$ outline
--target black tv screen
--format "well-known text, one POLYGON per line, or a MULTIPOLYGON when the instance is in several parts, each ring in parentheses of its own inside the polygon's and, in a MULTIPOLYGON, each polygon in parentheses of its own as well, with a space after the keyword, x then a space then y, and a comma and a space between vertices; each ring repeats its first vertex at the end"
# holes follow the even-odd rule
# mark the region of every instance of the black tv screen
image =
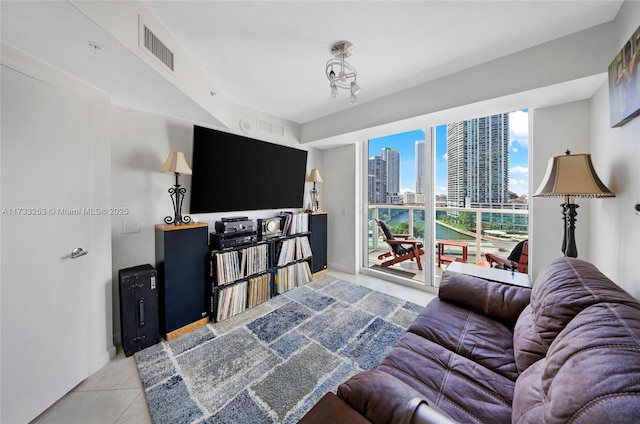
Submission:
POLYGON ((190 214, 303 207, 307 160, 307 151, 284 146, 198 126, 194 126, 191 190, 190 195, 190 214))

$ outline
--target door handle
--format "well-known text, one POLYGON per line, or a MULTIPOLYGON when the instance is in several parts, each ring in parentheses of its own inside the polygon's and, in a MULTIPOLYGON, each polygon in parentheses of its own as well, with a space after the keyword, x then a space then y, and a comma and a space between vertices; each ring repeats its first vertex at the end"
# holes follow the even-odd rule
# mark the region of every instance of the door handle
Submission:
POLYGON ((75 248, 71 253, 71 259, 74 259, 85 255, 89 253, 89 252, 82 249, 83 248, 77 247, 79 248, 75 248))

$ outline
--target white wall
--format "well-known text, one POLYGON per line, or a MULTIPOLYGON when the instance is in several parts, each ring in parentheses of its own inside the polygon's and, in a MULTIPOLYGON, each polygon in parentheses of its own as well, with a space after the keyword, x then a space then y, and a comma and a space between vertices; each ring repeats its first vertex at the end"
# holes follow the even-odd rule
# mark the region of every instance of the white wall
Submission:
MULTIPOLYGON (((111 163, 112 183, 112 202, 114 206, 129 208, 129 215, 112 218, 111 232, 113 249, 112 264, 113 281, 117 282, 118 270, 147 263, 155 266, 155 224, 162 224, 165 216, 173 216, 173 208, 168 190, 175 182, 173 174, 159 173, 159 169, 170 152, 175 150, 184 152, 188 162, 191 166, 194 122, 113 106, 112 117, 111 163), (140 229, 139 233, 123 234, 123 223, 135 222, 140 229)), ((234 133, 263 140, 308 150, 307 169, 319 168, 322 176, 329 172, 323 171, 321 158, 316 149, 297 145, 296 127, 289 127, 286 121, 267 115, 238 107, 234 109, 234 133), (284 135, 277 135, 260 130, 259 122, 267 122, 283 129, 284 135), (240 121, 251 123, 247 131, 240 130, 240 121)), ((216 221, 225 216, 242 214, 252 219, 275 217, 281 210, 243 211, 224 213, 189 215, 194 219, 209 223, 211 232, 216 221)), ((118 286, 114 283, 113 297, 114 337, 119 342, 120 335, 118 286)), ((181 175, 180 182, 187 190, 182 214, 188 214, 189 194, 191 179, 190 175, 181 175)), ((230 183, 239 175, 230 175, 228 180, 220 183, 230 183)), ((243 176, 250 175, 251 170, 243 170, 243 176)), ((305 205, 308 200, 308 189, 305 195, 305 205)), ((323 194, 322 183, 318 183, 323 194)))
POLYGON ((328 268, 355 274, 359 272, 361 257, 361 233, 360 228, 362 200, 357 183, 360 179, 359 163, 361 162, 359 152, 360 144, 355 144, 323 150, 323 161, 324 165, 322 173, 324 181, 321 190, 324 201, 320 204, 328 213, 328 268))
MULTIPOLYGON (((532 191, 536 189, 544 174, 546 164, 544 160, 566 147, 577 153, 579 149, 586 153, 591 153, 594 166, 601 180, 616 194, 616 198, 596 199, 576 199, 579 205, 576 228, 576 234, 579 258, 589 260, 610 278, 635 297, 640 299, 640 274, 636 268, 640 255, 640 214, 635 213, 634 205, 640 201, 640 116, 618 128, 611 128, 609 121, 609 85, 605 82, 590 100, 537 110, 533 112, 533 125, 530 158, 530 176, 532 183, 532 191)), ((546 262, 559 255, 559 247, 561 242, 560 199, 534 199, 531 210, 532 224, 532 251, 531 258, 534 275, 546 262)), ((609 53, 612 60, 637 28, 640 21, 640 2, 626 2, 623 5, 612 28, 614 37, 618 40, 617 47, 609 53)))
MULTIPOLYGON (((640 116, 618 128, 611 128, 609 122, 609 94, 608 85, 604 84, 592 99, 590 113, 591 149, 595 166, 601 178, 616 195, 616 198, 600 200, 592 206, 590 257, 595 265, 608 276, 635 297, 640 299, 640 274, 638 270, 638 261, 640 257, 640 214, 635 214, 634 205, 640 202, 640 116)), ((626 1, 619 12, 617 37, 620 50, 640 24, 640 2, 632 2, 626 1)), ((614 51, 611 55, 612 59, 618 51, 614 51)))
POLYGON ((592 159, 599 175, 605 184, 616 194, 615 198, 592 200, 590 230, 591 234, 590 255, 591 261, 603 272, 635 297, 640 299, 640 274, 637 269, 640 256, 640 214, 635 213, 634 205, 640 202, 640 116, 619 128, 609 128, 609 107, 608 86, 603 86, 594 97, 591 104, 591 145, 592 159))

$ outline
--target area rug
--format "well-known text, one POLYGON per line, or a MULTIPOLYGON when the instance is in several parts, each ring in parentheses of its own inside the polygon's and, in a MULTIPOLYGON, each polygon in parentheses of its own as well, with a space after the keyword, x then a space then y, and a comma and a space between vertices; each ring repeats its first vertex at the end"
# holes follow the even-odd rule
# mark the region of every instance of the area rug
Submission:
POLYGON ((375 368, 401 336, 423 307, 325 274, 304 286, 296 288, 220 323, 212 323, 168 342, 163 342, 134 354, 153 423, 296 423, 328 391, 335 391, 338 385, 358 372, 375 368))
POLYGON ((399 270, 394 268, 384 267, 381 266, 376 264, 377 265, 372 265, 370 268, 380 271, 412 279, 417 274, 409 271, 399 270))

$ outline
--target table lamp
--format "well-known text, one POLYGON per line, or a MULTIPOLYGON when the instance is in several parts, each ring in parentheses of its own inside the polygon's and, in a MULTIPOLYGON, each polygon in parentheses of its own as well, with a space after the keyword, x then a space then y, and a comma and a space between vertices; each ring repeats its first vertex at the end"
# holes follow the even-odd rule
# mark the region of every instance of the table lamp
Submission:
POLYGON ((313 188, 310 192, 311 198, 311 211, 315 212, 319 210, 319 192, 316 188, 316 182, 324 182, 318 170, 314 168, 310 171, 309 175, 306 179, 307 182, 313 182, 313 188))
POLYGON ((183 152, 171 152, 165 162, 160 169, 160 172, 172 172, 175 176, 175 185, 168 190, 172 200, 174 209, 174 217, 166 216, 163 221, 167 224, 175 224, 173 225, 186 224, 192 221, 189 216, 183 216, 181 213, 182 205, 186 189, 179 184, 179 178, 180 174, 192 175, 192 171, 187 163, 183 152))

